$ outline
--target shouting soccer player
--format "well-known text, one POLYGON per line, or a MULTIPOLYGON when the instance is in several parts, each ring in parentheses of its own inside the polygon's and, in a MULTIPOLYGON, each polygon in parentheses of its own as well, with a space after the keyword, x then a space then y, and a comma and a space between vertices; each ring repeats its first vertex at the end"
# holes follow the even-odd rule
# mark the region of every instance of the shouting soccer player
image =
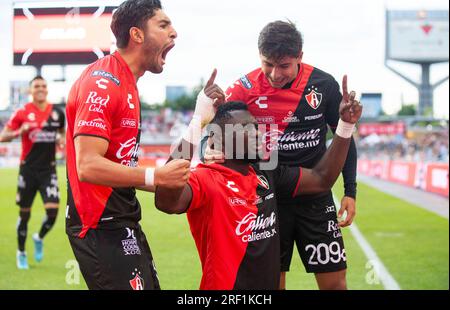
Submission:
POLYGON ((68 204, 66 230, 74 253, 89 289, 159 289, 159 283, 150 248, 139 224, 141 217, 141 208, 134 189, 152 190, 154 185, 182 187, 189 178, 189 161, 179 160, 157 169, 137 167, 141 123, 139 95, 136 84, 138 79, 147 71, 161 74, 167 53, 173 48, 177 34, 158 0, 129 0, 122 3, 113 15, 111 28, 117 40, 118 51, 99 60, 87 67, 71 89, 66 109, 68 126, 67 135, 68 204))
MULTIPOLYGON (((241 102, 232 102, 220 106, 211 124, 220 130, 212 130, 210 136, 223 150, 233 152, 233 158, 227 159, 221 164, 199 165, 192 171, 188 184, 178 188, 169 188, 163 185, 156 187, 155 205, 161 211, 172 214, 187 213, 190 228, 197 247, 202 265, 202 276, 200 289, 278 289, 280 280, 280 234, 279 213, 284 206, 277 207, 277 199, 287 199, 303 194, 309 194, 329 191, 342 170, 350 143, 354 125, 361 116, 362 108, 355 99, 355 92, 347 93, 346 77, 343 78, 343 96, 339 112, 340 118, 332 144, 318 162, 310 169, 280 165, 274 170, 262 170, 253 158, 257 158, 259 140, 257 119, 248 111, 248 104, 241 102), (238 158, 238 136, 243 138, 244 153, 242 159, 238 158), (231 125, 233 130, 229 131, 231 125)), ((214 97, 220 92, 214 82, 215 72, 199 96, 193 120, 190 125, 188 132, 193 128, 200 128, 208 120, 204 116, 205 104, 212 105, 212 100, 205 100, 205 96, 214 97)), ((198 135, 190 134, 180 144, 189 151, 185 158, 190 159, 192 155, 192 145, 184 146, 189 143, 196 145, 199 139, 198 135)), ((332 261, 341 260, 344 254, 337 242, 332 244, 329 256, 332 261)))
POLYGON ((31 207, 38 189, 43 200, 46 215, 39 232, 32 235, 35 248, 34 256, 36 261, 40 262, 43 258, 43 239, 55 223, 59 206, 59 192, 55 160, 56 144, 62 144, 64 139, 65 117, 61 110, 47 102, 48 90, 46 80, 42 76, 37 76, 30 81, 30 91, 32 98, 32 102, 28 103, 22 108, 15 112, 0 135, 0 142, 8 142, 20 136, 22 141, 22 150, 21 154, 16 202, 20 209, 17 227, 18 241, 18 249, 16 257, 18 269, 29 269, 25 246, 28 223, 31 213, 31 207))
MULTIPOLYGON (((276 124, 279 129, 268 133, 268 138, 276 141, 268 146, 269 151, 278 151, 280 164, 312 168, 326 152, 326 135, 328 126, 335 132, 339 117, 339 104, 343 95, 339 92, 339 85, 330 74, 302 62, 303 50, 303 42, 301 34, 291 22, 276 21, 265 26, 261 32, 258 41, 261 63, 261 67, 244 76, 227 89, 226 93, 216 90, 218 101, 242 101, 246 103, 250 112, 260 124, 276 124)), ((357 160, 355 143, 352 138, 346 161, 342 172, 344 181, 345 195, 341 202, 341 209, 337 215, 331 191, 292 197, 282 197, 278 200, 280 216, 281 266, 282 272, 280 289, 285 289, 285 276, 290 267, 294 242, 307 272, 314 273, 320 289, 346 289, 346 259, 343 239, 340 228, 351 224, 355 215, 356 197, 356 166, 357 160), (337 248, 344 254, 338 259, 321 259, 337 248), (339 223, 338 216, 342 218, 345 211, 347 216, 339 223)), ((205 155, 205 159, 219 161, 221 156, 213 152, 205 155)))

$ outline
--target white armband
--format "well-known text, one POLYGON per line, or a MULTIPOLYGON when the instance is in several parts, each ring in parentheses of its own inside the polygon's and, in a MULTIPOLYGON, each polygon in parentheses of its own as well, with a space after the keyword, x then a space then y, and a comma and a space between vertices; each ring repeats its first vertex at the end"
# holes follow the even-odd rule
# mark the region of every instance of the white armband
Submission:
POLYGON ((339 136, 346 139, 351 137, 353 133, 355 126, 355 124, 349 123, 339 119, 337 128, 336 129, 335 133, 339 136))
POLYGON ((154 176, 155 168, 146 168, 145 173, 145 185, 148 186, 153 186, 154 184, 154 176))

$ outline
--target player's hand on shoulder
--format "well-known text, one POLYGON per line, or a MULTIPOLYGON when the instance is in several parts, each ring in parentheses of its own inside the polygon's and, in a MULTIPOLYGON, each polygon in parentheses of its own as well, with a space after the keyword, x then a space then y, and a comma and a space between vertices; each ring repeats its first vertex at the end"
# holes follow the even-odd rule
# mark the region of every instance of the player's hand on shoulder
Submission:
POLYGON ((340 117, 344 122, 355 124, 361 118, 362 112, 362 106, 358 100, 356 100, 356 92, 352 91, 348 94, 347 79, 347 75, 344 75, 342 85, 342 95, 343 95, 339 110, 340 117))
POLYGON ((190 162, 186 160, 180 159, 174 159, 163 166, 155 169, 155 185, 164 187, 169 188, 183 188, 189 179, 190 173, 190 162))

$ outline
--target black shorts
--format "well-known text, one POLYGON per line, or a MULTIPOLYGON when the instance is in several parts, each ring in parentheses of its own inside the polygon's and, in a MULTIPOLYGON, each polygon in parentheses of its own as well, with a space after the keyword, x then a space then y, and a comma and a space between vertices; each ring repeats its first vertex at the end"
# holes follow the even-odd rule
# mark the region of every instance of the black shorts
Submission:
POLYGON ((43 169, 34 168, 23 165, 21 165, 19 171, 16 200, 16 204, 22 208, 30 208, 32 205, 37 191, 39 191, 44 204, 49 203, 59 203, 60 196, 57 176, 55 167, 43 169))
POLYGON ((307 273, 315 273, 334 272, 346 269, 346 255, 341 231, 338 225, 336 209, 331 192, 312 200, 296 205, 278 205, 281 249, 281 271, 285 272, 289 271, 291 261, 293 252, 294 241, 307 273))
POLYGON ((89 289, 100 290, 159 290, 160 288, 156 270, 150 249, 144 233, 138 225, 138 228, 131 228, 125 227, 112 230, 96 229, 90 229, 84 238, 81 238, 69 236, 69 240, 82 274, 89 289))

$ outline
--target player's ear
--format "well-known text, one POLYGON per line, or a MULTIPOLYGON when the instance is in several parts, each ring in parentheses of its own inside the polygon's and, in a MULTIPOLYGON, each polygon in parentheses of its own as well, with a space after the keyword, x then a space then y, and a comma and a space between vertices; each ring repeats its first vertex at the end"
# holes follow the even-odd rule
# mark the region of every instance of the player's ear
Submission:
POLYGON ((304 51, 301 51, 298 57, 298 63, 300 64, 302 62, 303 52, 304 51))
POLYGON ((142 44, 144 41, 144 31, 137 27, 131 27, 129 31, 130 37, 130 42, 131 40, 134 42, 138 44, 142 44))

